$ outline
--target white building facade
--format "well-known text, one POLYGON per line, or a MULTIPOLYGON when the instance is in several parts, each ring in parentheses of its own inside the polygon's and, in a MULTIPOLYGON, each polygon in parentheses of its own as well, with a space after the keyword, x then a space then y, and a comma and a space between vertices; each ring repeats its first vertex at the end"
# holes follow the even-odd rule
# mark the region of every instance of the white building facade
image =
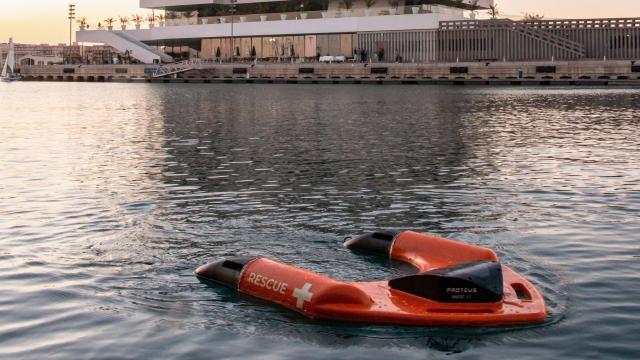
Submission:
POLYGON ((82 30, 77 33, 77 41, 82 42, 107 44, 146 63, 168 62, 190 58, 215 59, 247 59, 313 61, 322 56, 364 57, 381 61, 431 61, 429 38, 435 39, 435 32, 441 21, 454 21, 472 17, 476 11, 487 9, 493 4, 493 0, 268 0, 140 0, 140 6, 155 15, 155 20, 150 22, 148 27, 137 26, 133 29, 82 30))

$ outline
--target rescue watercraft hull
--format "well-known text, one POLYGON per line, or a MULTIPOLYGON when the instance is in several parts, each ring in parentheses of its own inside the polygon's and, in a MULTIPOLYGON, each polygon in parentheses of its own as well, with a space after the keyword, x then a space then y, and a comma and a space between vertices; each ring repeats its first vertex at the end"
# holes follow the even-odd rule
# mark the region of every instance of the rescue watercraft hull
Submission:
POLYGON ((342 282, 302 269, 260 257, 247 257, 219 261, 198 268, 195 273, 200 278, 217 282, 241 292, 282 306, 311 318, 353 322, 423 326, 512 326, 534 324, 544 322, 546 318, 546 308, 543 297, 532 284, 507 266, 500 264, 494 252, 488 249, 428 235, 407 231, 398 233, 380 232, 369 234, 347 241, 344 246, 353 249, 366 250, 388 255, 393 259, 410 263, 418 269, 419 273, 386 281, 362 282, 342 282))

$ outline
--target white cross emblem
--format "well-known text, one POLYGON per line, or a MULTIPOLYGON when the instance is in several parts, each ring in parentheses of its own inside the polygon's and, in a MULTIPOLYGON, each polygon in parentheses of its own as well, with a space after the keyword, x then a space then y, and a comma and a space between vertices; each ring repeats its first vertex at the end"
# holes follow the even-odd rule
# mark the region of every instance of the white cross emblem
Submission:
POLYGON ((297 298, 297 302, 296 304, 297 308, 302 309, 303 309, 304 303, 312 300, 313 295, 314 294, 309 291, 312 285, 313 284, 307 283, 305 283, 301 290, 297 288, 293 290, 293 297, 297 298))

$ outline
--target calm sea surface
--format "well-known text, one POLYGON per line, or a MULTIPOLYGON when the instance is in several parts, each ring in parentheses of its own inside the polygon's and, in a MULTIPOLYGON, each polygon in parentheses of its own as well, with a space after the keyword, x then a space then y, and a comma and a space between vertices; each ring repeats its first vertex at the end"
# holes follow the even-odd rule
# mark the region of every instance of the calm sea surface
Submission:
POLYGON ((623 89, 256 85, 18 83, 0 85, 0 359, 156 358, 387 359, 461 359, 640 358, 640 90, 623 89), (504 262, 530 279, 544 293, 550 313, 544 325, 518 329, 444 329, 323 323, 198 282, 192 272, 197 266, 221 258, 244 254, 263 255, 341 279, 350 280, 384 279, 404 272, 380 260, 350 253, 341 247, 343 237, 382 228, 420 230, 496 249, 504 262))

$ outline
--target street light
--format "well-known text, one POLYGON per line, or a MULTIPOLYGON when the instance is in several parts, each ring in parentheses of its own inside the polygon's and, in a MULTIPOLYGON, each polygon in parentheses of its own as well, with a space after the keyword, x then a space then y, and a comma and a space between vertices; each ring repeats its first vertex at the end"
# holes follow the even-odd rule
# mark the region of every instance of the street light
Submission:
POLYGON ((71 47, 72 43, 72 32, 73 20, 75 20, 75 13, 76 9, 74 4, 69 4, 68 9, 69 29, 69 44, 71 47))
POLYGON ((73 20, 75 20, 75 13, 76 9, 74 4, 69 4, 68 7, 69 30, 69 52, 68 50, 69 56, 69 62, 71 62, 71 54, 72 40, 72 36, 73 20))

